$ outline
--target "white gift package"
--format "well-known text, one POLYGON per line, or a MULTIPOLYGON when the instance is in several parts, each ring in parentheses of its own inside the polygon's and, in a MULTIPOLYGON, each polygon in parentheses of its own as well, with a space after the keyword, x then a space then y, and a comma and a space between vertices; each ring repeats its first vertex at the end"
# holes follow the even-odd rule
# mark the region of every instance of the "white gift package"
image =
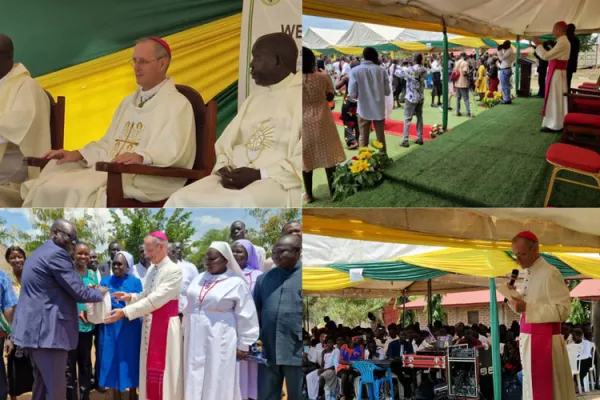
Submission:
POLYGON ((103 324, 105 319, 111 311, 111 296, 108 291, 104 296, 103 301, 95 303, 86 303, 87 318, 90 323, 97 324, 103 324))

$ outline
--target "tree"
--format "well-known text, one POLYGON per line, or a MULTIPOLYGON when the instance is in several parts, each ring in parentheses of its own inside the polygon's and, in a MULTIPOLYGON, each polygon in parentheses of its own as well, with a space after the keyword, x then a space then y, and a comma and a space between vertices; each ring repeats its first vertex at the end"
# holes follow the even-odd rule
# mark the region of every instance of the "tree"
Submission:
POLYGON ((580 324, 584 323, 589 322, 590 318, 589 304, 587 308, 578 298, 574 298, 571 303, 571 313, 569 317, 568 322, 575 324, 580 324))
POLYGON ((309 305, 310 309, 308 310, 311 325, 315 326, 323 323, 324 316, 328 316, 338 324, 342 324, 352 327, 363 324, 369 323, 367 315, 370 312, 376 313, 389 303, 389 299, 375 299, 319 298, 315 301, 309 300, 309 305))
POLYGON ((300 210, 292 208, 286 209, 279 209, 273 213, 270 209, 250 209, 249 214, 256 219, 257 223, 261 228, 258 230, 251 230, 250 235, 254 244, 261 246, 270 250, 281 235, 281 231, 285 224, 293 220, 300 220, 301 216, 300 210))
POLYGON ((174 209, 171 216, 167 216, 167 209, 159 209, 157 212, 150 209, 121 209, 123 218, 114 210, 109 210, 112 221, 112 228, 110 241, 117 241, 125 251, 130 252, 137 260, 138 248, 144 243, 144 239, 150 232, 159 231, 165 232, 170 242, 181 242, 184 246, 184 258, 186 258, 193 252, 192 248, 192 238, 196 231, 193 225, 192 218, 192 213, 183 209, 174 209))
POLYGON ((3 246, 8 247, 12 244, 9 243, 11 238, 11 235, 6 225, 6 221, 4 218, 0 217, 0 244, 5 245, 3 246))
POLYGON ((200 269, 203 269, 204 261, 205 254, 209 247, 212 242, 219 241, 230 242, 230 227, 220 229, 212 229, 208 231, 204 234, 200 240, 195 241, 192 245, 193 249, 193 254, 187 259, 195 265, 200 269))
POLYGON ((66 212, 64 208, 33 208, 29 210, 29 219, 33 232, 31 233, 23 232, 15 228, 11 236, 13 241, 22 245, 27 254, 29 254, 42 245, 50 237, 52 224, 58 219, 63 218, 73 223, 77 230, 77 236, 79 241, 87 243, 90 247, 95 248, 101 247, 106 241, 102 226, 96 211, 85 209, 82 216, 78 217, 74 211, 66 212))
POLYGON ((403 310, 402 306, 407 303, 412 301, 418 298, 417 296, 411 296, 407 297, 400 297, 396 298, 395 308, 399 308, 401 311, 397 323, 399 325, 402 327, 405 327, 413 324, 418 321, 418 317, 415 310, 403 310))
MULTIPOLYGON (((443 294, 432 294, 431 305, 433 311, 432 316, 432 325, 436 320, 442 322, 442 324, 446 324, 446 319, 442 304, 442 300, 443 294)), ((425 301, 424 314, 428 317, 428 306, 429 302, 428 300, 428 296, 425 296, 425 301)))
POLYGON ((598 39, 598 35, 586 34, 584 35, 578 35, 580 42, 580 52, 582 52, 595 51, 598 39))

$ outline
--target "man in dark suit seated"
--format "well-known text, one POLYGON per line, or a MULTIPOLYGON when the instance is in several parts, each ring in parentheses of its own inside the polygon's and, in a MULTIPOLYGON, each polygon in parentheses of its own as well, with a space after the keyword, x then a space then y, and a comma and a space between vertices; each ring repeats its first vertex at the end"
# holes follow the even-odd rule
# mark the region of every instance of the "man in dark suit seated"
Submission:
POLYGON ((86 287, 74 268, 72 257, 77 241, 77 231, 73 224, 63 219, 59 219, 51 226, 51 237, 24 262, 20 294, 13 324, 13 336, 14 344, 28 351, 34 367, 33 400, 62 400, 66 399, 66 376, 67 352, 77 347, 78 339, 78 324, 79 314, 76 303, 87 303, 100 302, 108 289, 104 288, 95 289, 86 287))

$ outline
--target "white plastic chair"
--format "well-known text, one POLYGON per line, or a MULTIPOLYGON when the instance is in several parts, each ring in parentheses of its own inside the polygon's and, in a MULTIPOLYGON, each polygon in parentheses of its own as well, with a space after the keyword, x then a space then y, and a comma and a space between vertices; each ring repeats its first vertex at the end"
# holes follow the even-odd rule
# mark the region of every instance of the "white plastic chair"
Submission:
POLYGON ((575 344, 575 343, 567 345, 568 356, 573 377, 576 379, 578 388, 580 393, 582 393, 582 389, 580 375, 580 360, 578 360, 578 357, 581 353, 583 345, 581 344, 575 344))
POLYGON ((592 364, 586 376, 585 376, 583 381, 584 385, 584 389, 586 392, 593 391, 595 386, 595 380, 594 378, 596 373, 595 366, 596 351, 595 346, 592 342, 591 344, 592 362, 592 364))

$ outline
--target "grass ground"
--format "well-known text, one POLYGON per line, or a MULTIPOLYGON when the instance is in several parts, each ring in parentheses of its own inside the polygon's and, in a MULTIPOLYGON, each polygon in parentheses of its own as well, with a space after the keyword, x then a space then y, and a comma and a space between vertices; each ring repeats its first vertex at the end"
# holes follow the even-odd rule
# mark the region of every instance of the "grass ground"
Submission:
MULTIPOLYGON (((315 171, 314 196, 316 200, 310 207, 520 207, 542 207, 552 169, 544 158, 549 145, 560 140, 558 135, 540 133, 542 100, 533 99, 518 99, 510 106, 501 105, 489 110, 476 106, 472 107, 476 117, 472 120, 456 117, 452 112, 449 117, 450 132, 422 146, 412 145, 407 149, 400 147, 401 137, 386 135, 389 154, 396 162, 386 171, 386 180, 377 188, 363 191, 343 201, 335 202, 328 201, 328 191, 323 171, 315 171)), ((560 182, 555 187, 550 206, 590 207, 600 205, 600 192, 560 182)), ((441 111, 428 107, 426 102, 424 109, 424 124, 441 123, 441 111)), ((575 75, 574 83, 595 80, 596 71, 584 70, 575 75)), ((403 109, 396 109, 393 114, 393 119, 403 119, 403 109)), ((537 83, 532 81, 533 91, 537 92, 537 83)), ((357 153, 347 151, 348 158, 357 153)))

